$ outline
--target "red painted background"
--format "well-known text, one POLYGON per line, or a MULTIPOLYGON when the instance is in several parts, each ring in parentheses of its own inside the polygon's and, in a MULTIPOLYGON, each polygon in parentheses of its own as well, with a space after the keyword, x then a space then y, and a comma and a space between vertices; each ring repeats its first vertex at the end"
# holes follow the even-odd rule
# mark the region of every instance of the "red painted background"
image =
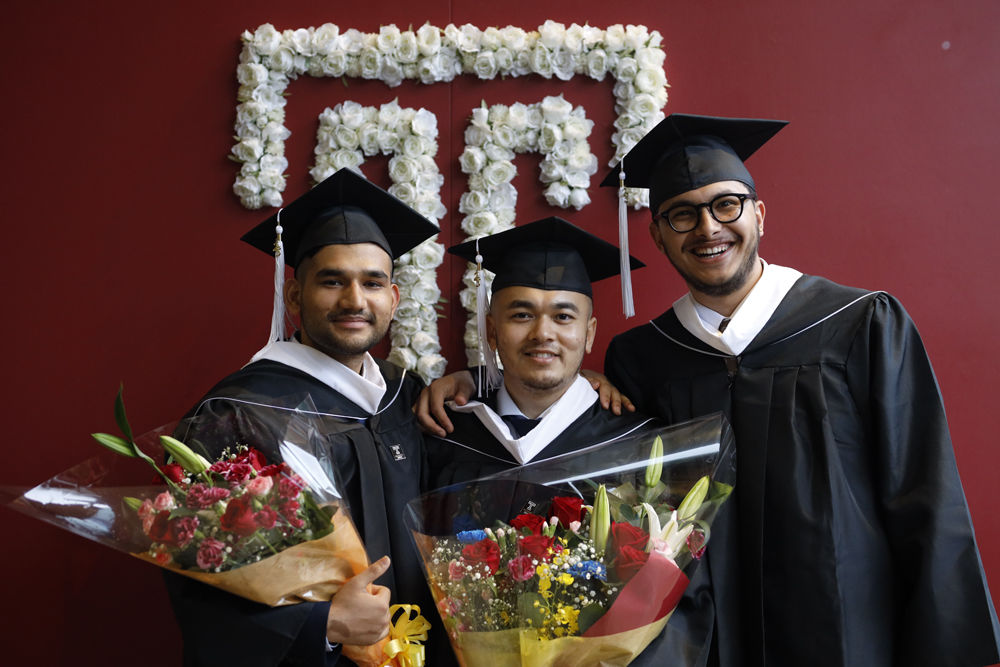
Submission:
MULTIPOLYGON (((768 212, 762 255, 769 261, 900 296, 924 334, 948 408, 958 461, 993 590, 1000 591, 1000 517, 993 512, 998 462, 994 397, 1000 354, 994 341, 1000 318, 994 283, 1000 234, 995 218, 997 134, 1000 4, 986 0, 947 4, 926 0, 846 0, 823 7, 791 0, 602 3, 558 0, 544 3, 411 2, 349 3, 283 2, 70 3, 41 0, 5 8, 0 131, 4 303, 5 394, 0 484, 33 485, 95 453, 88 432, 114 430, 111 402, 120 381, 125 382, 131 421, 141 431, 175 419, 218 378, 241 365, 264 341, 268 325, 272 264, 237 238, 267 214, 243 209, 230 189, 237 169, 226 157, 231 145, 240 32, 270 21, 281 30, 331 22, 372 32, 385 23, 536 27, 547 19, 603 26, 638 22, 663 33, 670 93, 667 111, 790 119, 791 125, 749 162, 768 212)), ((4 664, 178 665, 181 648, 158 572, 143 563, 3 509, 1 654, 4 664)), ((304 78, 289 86, 289 196, 305 191, 319 111, 346 99, 376 105, 398 97, 402 106, 425 107, 437 114, 442 131, 438 163, 446 177, 442 242, 459 242, 457 203, 466 182, 457 165, 465 119, 481 99, 491 103, 533 102, 560 92, 597 122, 591 142, 603 165, 610 158, 611 81, 522 79, 493 82, 464 79, 434 86, 304 78)), ((661 313, 684 289, 645 234, 645 217, 634 212, 633 252, 651 266, 635 275, 638 317, 627 324, 618 314, 617 281, 597 287, 599 339, 587 366, 599 368, 609 336, 661 313)), ((537 156, 518 157, 519 221, 550 214, 537 179, 537 156)), ((593 206, 563 215, 614 242, 614 192, 593 189, 593 206)), ((451 369, 462 366, 461 327, 464 316, 454 298, 440 331, 451 369)), ((449 261, 439 275, 445 294, 455 296, 461 268, 449 261)), ((374 180, 389 185, 383 162, 365 167, 374 180)))

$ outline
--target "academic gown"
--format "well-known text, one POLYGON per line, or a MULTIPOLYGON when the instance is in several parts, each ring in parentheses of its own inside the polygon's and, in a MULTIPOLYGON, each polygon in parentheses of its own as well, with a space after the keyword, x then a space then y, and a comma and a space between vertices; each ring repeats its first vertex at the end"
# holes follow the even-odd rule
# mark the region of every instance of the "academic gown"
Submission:
POLYGON ((605 374, 643 410, 674 423, 721 410, 732 421, 737 449, 737 481, 734 494, 714 524, 707 559, 681 604, 690 630, 711 637, 712 615, 717 627, 710 664, 803 666, 975 666, 998 662, 998 628, 958 474, 937 383, 916 328, 900 304, 889 295, 842 287, 819 277, 803 276, 794 284, 762 330, 738 357, 728 356, 701 342, 682 326, 672 310, 613 339, 607 352, 605 374))
MULTIPOLYGON (((392 603, 417 603, 423 611, 434 609, 411 539, 402 522, 403 504, 419 494, 422 461, 420 433, 411 409, 422 384, 390 363, 376 360, 387 385, 378 413, 373 416, 310 375, 278 362, 262 359, 220 381, 205 397, 248 398, 295 408, 307 394, 319 412, 337 464, 352 518, 360 533, 371 561, 390 554, 392 568, 376 582, 392 589, 392 603)), ((179 575, 168 573, 168 589, 184 638, 184 665, 337 665, 340 650, 326 651, 326 619, 330 603, 308 603, 272 608, 230 594, 179 575)), ((263 452, 275 461, 272 452, 263 452)))

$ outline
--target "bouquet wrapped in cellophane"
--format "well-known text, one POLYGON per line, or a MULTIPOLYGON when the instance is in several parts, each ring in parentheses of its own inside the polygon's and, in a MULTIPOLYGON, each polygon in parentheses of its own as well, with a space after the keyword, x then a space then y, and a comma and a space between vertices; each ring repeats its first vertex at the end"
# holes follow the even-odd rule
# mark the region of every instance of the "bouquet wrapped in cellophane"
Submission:
MULTIPOLYGON (((120 393, 114 411, 123 436, 95 433, 92 437, 116 455, 100 454, 25 492, 10 504, 14 509, 166 569, 239 596, 271 607, 330 600, 345 582, 370 564, 343 497, 333 450, 307 398, 294 409, 254 401, 223 398, 204 401, 193 416, 133 438, 120 393)), ((372 647, 344 647, 343 654, 362 665, 381 665, 386 659, 381 643, 372 647)), ((420 631, 408 635, 415 646, 420 631)))
POLYGON ((406 519, 422 557, 428 582, 460 663, 467 667, 628 665, 664 629, 709 541, 712 520, 732 490, 735 479, 735 449, 728 423, 718 414, 597 446, 580 443, 581 450, 426 494, 408 504, 406 519))

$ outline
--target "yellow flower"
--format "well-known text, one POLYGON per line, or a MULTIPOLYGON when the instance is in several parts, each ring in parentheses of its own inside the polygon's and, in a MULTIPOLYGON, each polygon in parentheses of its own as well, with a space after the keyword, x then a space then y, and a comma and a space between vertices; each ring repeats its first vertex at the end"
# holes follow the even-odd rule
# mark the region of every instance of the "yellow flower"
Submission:
POLYGON ((567 586, 572 584, 574 580, 572 575, 568 573, 562 573, 557 577, 557 581, 562 584, 567 586))

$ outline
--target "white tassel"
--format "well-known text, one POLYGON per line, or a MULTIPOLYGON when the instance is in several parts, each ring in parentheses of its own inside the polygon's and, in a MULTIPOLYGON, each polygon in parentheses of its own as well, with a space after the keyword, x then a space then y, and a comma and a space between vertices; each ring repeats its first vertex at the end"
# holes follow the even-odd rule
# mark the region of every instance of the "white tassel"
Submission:
POLYGON ((483 272, 482 263, 483 258, 479 252, 478 238, 476 244, 476 254, 477 314, 477 324, 478 344, 481 361, 478 371, 479 375, 479 396, 482 397, 484 388, 489 391, 499 386, 502 380, 498 366, 495 353, 488 344, 486 332, 486 312, 488 301, 485 276, 483 272))
POLYGON ((632 288, 628 230, 627 207, 625 192, 625 174, 623 160, 619 166, 619 193, 618 212, 620 259, 620 275, 622 291, 623 312, 626 318, 632 318, 635 314, 632 288))
POLYGON ((275 265, 274 286, 274 294, 270 330, 267 344, 252 356, 251 361, 257 361, 271 347, 272 343, 283 341, 285 337, 285 314, 283 293, 284 289, 285 259, 282 236, 283 228, 280 223, 280 216, 283 209, 278 210, 275 231, 276 238, 274 246, 275 265))

